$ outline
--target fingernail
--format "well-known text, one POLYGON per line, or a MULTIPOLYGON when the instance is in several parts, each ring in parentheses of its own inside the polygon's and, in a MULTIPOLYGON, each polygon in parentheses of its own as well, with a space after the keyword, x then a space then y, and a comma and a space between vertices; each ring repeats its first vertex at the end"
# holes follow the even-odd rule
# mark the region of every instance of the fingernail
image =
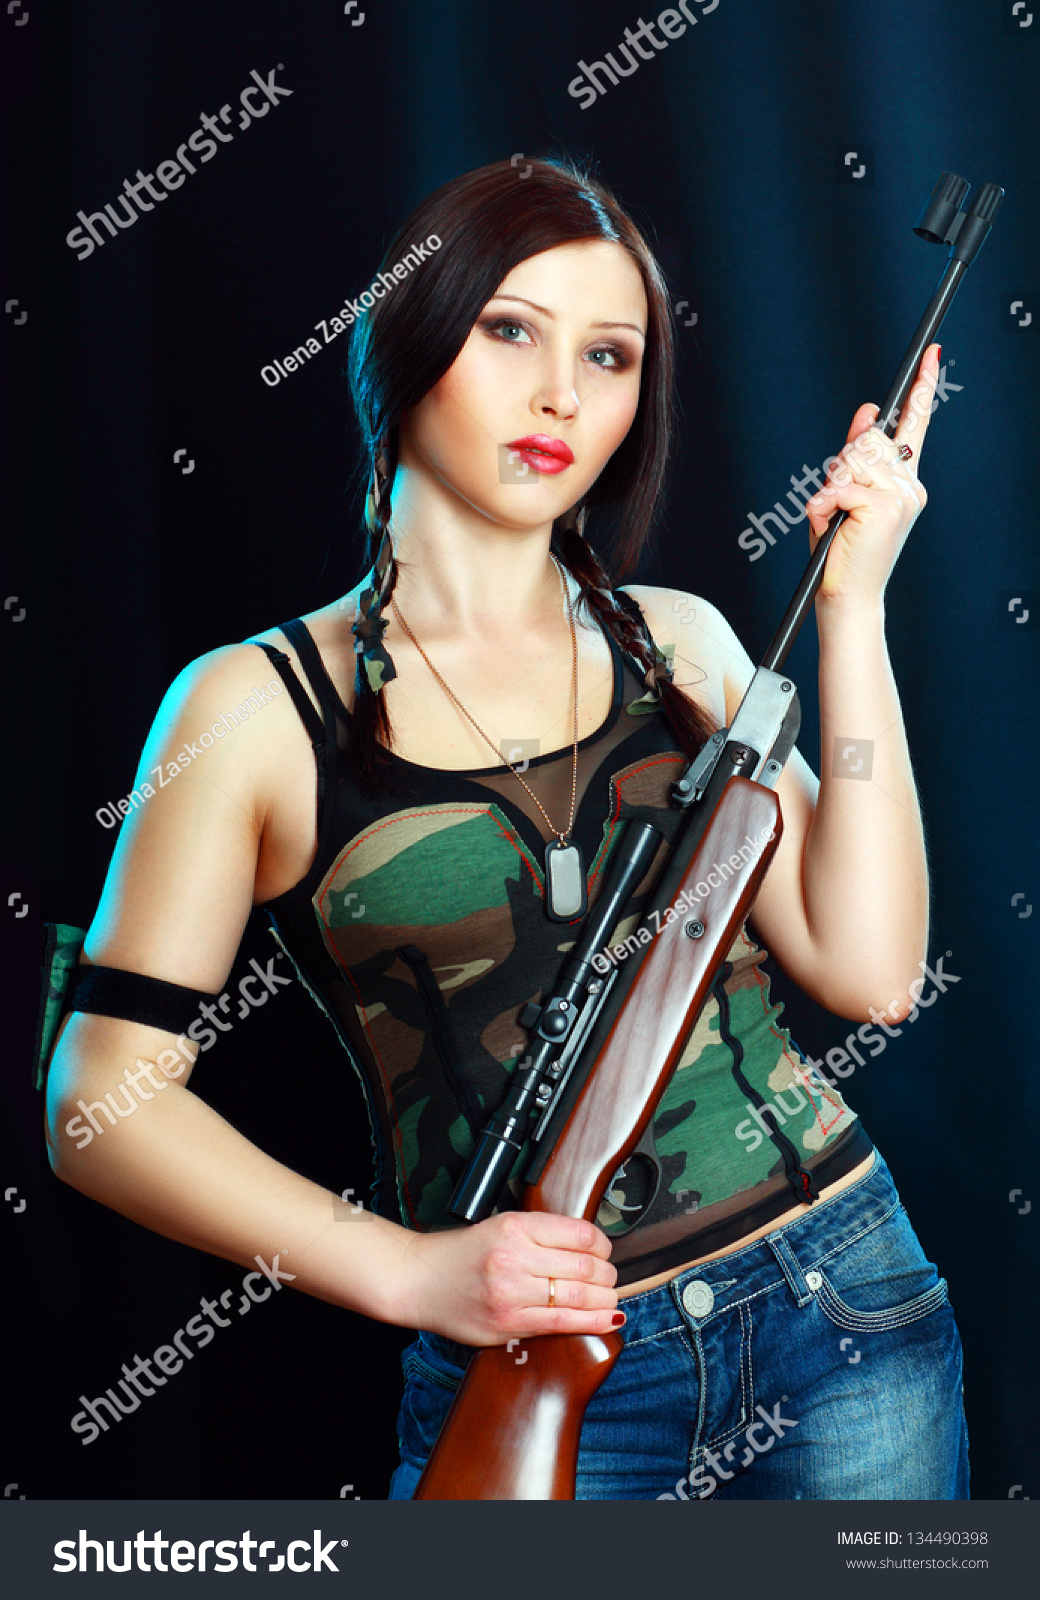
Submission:
POLYGON ((621 1312, 616 1312, 612 1317, 612 1326, 620 1326, 624 1324, 627 1319, 625 1314, 621 1312))
POLYGON ((941 361, 941 352, 942 348, 941 344, 937 346, 937 366, 941 361))

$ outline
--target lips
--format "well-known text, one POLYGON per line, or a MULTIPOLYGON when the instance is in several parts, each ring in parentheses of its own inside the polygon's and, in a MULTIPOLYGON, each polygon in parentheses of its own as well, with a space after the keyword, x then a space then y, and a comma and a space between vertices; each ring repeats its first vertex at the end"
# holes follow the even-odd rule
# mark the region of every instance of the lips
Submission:
POLYGON ((573 452, 563 440, 548 435, 530 435, 511 442, 506 446, 526 465, 541 473, 554 474, 561 472, 574 461, 573 452))

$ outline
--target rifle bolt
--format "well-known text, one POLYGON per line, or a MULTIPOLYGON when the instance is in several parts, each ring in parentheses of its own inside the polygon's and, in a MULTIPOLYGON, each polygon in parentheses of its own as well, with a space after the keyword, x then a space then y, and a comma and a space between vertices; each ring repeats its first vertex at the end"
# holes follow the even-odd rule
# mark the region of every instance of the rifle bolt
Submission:
POLYGON ((699 938, 704 935, 705 929, 703 923, 697 920, 691 920, 685 924, 684 929, 685 934, 691 938, 699 938))

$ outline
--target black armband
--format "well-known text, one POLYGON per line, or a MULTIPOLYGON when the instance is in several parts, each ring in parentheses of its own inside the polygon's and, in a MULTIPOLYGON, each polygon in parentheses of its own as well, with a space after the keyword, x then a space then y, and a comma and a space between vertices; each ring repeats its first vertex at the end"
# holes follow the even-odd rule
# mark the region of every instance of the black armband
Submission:
POLYGON ((218 996, 138 973, 103 966, 79 965, 70 974, 67 1009, 133 1021, 175 1034, 181 1033, 197 1017, 200 1005, 215 1000, 218 996))
POLYGON ((42 1090, 60 1023, 69 1012, 79 1011, 133 1021, 174 1034, 183 1034, 198 1015, 200 1006, 220 997, 139 973, 107 967, 78 964, 86 931, 66 924, 45 924, 45 941, 39 1014, 33 1056, 33 1084, 42 1090))

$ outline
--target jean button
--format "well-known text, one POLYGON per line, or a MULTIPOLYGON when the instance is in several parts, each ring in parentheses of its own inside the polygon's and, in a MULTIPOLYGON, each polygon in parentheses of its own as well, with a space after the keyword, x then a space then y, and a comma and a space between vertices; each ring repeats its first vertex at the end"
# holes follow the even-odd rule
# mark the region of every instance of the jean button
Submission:
POLYGON ((823 1281, 822 1275, 818 1271, 812 1270, 805 1274, 805 1281, 806 1285, 811 1292, 815 1293, 822 1287, 823 1281))
POLYGON ((712 1289, 708 1283, 702 1280, 694 1280, 685 1287, 682 1293, 682 1302, 687 1311, 694 1317, 701 1318, 708 1316, 713 1307, 715 1297, 712 1289))

